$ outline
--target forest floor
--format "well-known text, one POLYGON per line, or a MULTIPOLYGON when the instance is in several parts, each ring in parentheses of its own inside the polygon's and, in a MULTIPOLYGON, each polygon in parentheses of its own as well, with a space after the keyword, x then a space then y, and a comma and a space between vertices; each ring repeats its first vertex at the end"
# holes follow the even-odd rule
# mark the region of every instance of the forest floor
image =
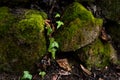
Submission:
MULTIPOLYGON (((50 58, 46 56, 42 58, 40 62, 36 64, 36 68, 32 74, 32 80, 120 80, 120 65, 114 65, 112 64, 100 70, 101 69, 92 68, 90 71, 87 69, 81 64, 75 64, 71 66, 70 67, 69 63, 66 61, 71 59, 73 58, 69 58, 67 57, 61 58, 54 60, 50 59, 50 58), (39 71, 45 71, 46 74, 42 77, 39 73, 41 72, 39 71)), ((21 79, 23 75, 4 72, 5 73, 0 73, 0 80, 19 80, 21 79)), ((24 80, 28 80, 30 79, 26 79, 24 80)))
MULTIPOLYGON (((112 65, 107 66, 101 70, 94 68, 93 67, 90 71, 87 69, 81 64, 76 64, 72 65, 71 70, 69 70, 69 65, 66 70, 65 66, 66 68, 66 65, 62 64, 62 66, 58 63, 61 63, 57 61, 57 58, 56 60, 52 60, 48 58, 45 58, 45 57, 39 62, 41 63, 37 63, 37 65, 36 69, 32 75, 33 76, 32 80, 120 80, 120 65, 116 65, 110 64, 112 65), (43 77, 42 78, 39 74, 40 70, 44 70, 46 73, 47 74, 43 77)), ((21 80, 19 79, 23 76, 19 74, 8 73, 6 72, 2 72, 1 74, 0 72, 0 80, 21 80)), ((51 7, 54 7, 56 8, 55 9, 60 11, 58 12, 62 12, 63 11, 59 9, 62 8, 61 6, 64 6, 66 4, 66 5, 69 3, 66 3, 63 5, 59 6, 61 5, 56 5, 58 6, 60 7, 56 7, 54 6, 57 6, 53 4, 51 7)), ((50 8, 48 13, 54 12, 53 15, 57 12, 55 11, 53 11, 52 8, 50 8)), ((67 57, 63 57, 65 58, 61 58, 62 60, 67 59, 67 57)), ((48 5, 48 7, 47 10, 49 7, 48 5)), ((59 57, 58 60, 60 59, 59 57)), ((34 6, 36 6, 35 4, 34 6)), ((52 18, 51 16, 50 18, 52 18)))

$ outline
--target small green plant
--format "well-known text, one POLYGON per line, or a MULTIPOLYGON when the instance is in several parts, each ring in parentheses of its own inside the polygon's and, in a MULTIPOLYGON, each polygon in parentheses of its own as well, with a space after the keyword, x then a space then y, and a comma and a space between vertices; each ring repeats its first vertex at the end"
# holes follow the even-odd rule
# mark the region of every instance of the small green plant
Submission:
MULTIPOLYGON (((57 28, 57 29, 61 27, 61 26, 65 24, 61 21, 59 19, 57 22, 56 20, 57 28)), ((55 18, 60 18, 61 17, 59 13, 58 12, 55 16, 55 18)))
MULTIPOLYGON (((48 48, 48 52, 50 52, 53 59, 55 59, 55 55, 57 50, 59 47, 58 41, 57 43, 54 38, 50 36, 53 32, 55 30, 52 30, 51 26, 47 23, 46 27, 47 31, 47 36, 49 37, 49 41, 50 43, 48 48)), ((57 26, 56 25, 57 28, 58 29, 63 25, 65 24, 63 22, 58 20, 57 22, 56 20, 57 26)), ((58 12, 55 16, 55 18, 59 18, 60 16, 60 14, 58 12)))
POLYGON ((25 71, 24 70, 23 75, 21 79, 22 80, 27 80, 25 79, 29 80, 32 80, 32 75, 28 72, 30 71, 25 71))
POLYGON ((61 26, 65 24, 61 21, 56 21, 57 25, 57 29, 61 27, 61 26))
POLYGON ((44 71, 40 71, 39 74, 42 78, 46 75, 46 72, 44 71))
POLYGON ((46 27, 47 31, 47 34, 48 36, 52 34, 53 32, 52 28, 49 26, 46 27))
POLYGON ((55 16, 55 18, 60 17, 60 14, 58 12, 55 16))
POLYGON ((49 46, 48 50, 51 54, 53 59, 55 59, 55 54, 57 50, 59 47, 58 43, 53 39, 55 38, 49 38, 50 43, 49 46))

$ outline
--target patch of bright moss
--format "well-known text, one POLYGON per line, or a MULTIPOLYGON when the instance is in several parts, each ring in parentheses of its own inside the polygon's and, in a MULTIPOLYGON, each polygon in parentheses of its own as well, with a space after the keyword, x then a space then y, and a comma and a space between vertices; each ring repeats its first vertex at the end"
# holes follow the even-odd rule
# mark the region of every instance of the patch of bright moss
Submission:
POLYGON ((40 15, 44 18, 42 19, 47 19, 47 14, 46 13, 41 11, 42 12, 35 10, 28 10, 25 14, 26 18, 27 16, 30 17, 32 13, 33 14, 40 15))
POLYGON ((111 55, 115 54, 115 51, 113 47, 111 47, 112 45, 108 43, 105 43, 101 42, 98 38, 94 43, 85 47, 81 49, 81 53, 78 55, 81 56, 82 53, 82 56, 85 56, 83 60, 82 57, 80 57, 82 61, 85 63, 88 68, 94 67, 101 68, 99 69, 106 67, 104 66, 108 66, 111 61, 111 55))
POLYGON ((84 6, 77 2, 75 2, 69 6, 68 7, 65 11, 64 15, 63 16, 63 21, 66 21, 66 19, 68 23, 69 22, 77 18, 80 18, 82 20, 89 21, 93 21, 94 23, 94 17, 91 12, 87 10, 84 6))
MULTIPOLYGON (((0 12, 0 14, 2 17, 0 16, 1 20, 0 21, 2 23, 4 24, 1 25, 0 23, 0 30, 3 31, 3 28, 4 30, 4 34, 2 33, 1 32, 2 38, 0 40, 0 56, 3 58, 0 58, 0 71, 8 71, 17 72, 21 72, 25 70, 31 70, 33 67, 35 62, 37 62, 46 52, 46 42, 44 34, 44 17, 40 14, 39 13, 41 12, 36 12, 36 10, 27 10, 26 9, 25 14, 20 15, 19 17, 23 17, 22 18, 16 19, 16 21, 12 18, 8 18, 11 17, 9 14, 13 15, 7 10, 9 8, 6 8, 6 10, 3 8, 6 11, 0 12), (9 19, 12 23, 10 25, 9 21, 9 19), (5 23, 3 23, 3 22, 7 22, 5 23)), ((15 16, 16 18, 16 15, 15 16)))
POLYGON ((56 40, 59 44, 60 45, 60 49, 63 51, 74 51, 88 44, 93 41, 94 41, 94 40, 99 34, 99 32, 101 29, 103 21, 102 19, 94 18, 94 17, 90 11, 89 11, 80 4, 80 3, 75 2, 69 6, 68 7, 65 11, 65 13, 63 15, 62 19, 64 23, 64 27, 63 25, 56 33, 55 36, 54 36, 56 40), (95 35, 96 34, 98 35, 95 35), (93 36, 94 35, 96 36, 93 36))

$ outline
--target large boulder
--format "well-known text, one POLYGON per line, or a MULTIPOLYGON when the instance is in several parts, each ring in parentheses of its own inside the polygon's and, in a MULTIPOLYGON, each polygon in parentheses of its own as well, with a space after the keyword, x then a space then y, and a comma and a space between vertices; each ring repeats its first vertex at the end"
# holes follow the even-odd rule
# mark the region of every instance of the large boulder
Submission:
POLYGON ((44 17, 41 15, 45 14, 45 13, 34 10, 31 10, 21 9, 20 13, 22 13, 21 15, 17 14, 13 14, 11 13, 9 8, 5 7, 0 7, 0 42, 0 71, 6 71, 21 72, 25 70, 31 70, 33 67, 35 62, 39 60, 46 52, 46 42, 44 34, 44 19, 46 15, 44 17))
POLYGON ((109 43, 104 43, 99 39, 98 38, 95 42, 89 45, 87 45, 87 46, 76 51, 76 52, 78 55, 80 60, 86 65, 88 69, 91 69, 93 67, 99 68, 100 69, 105 67, 109 65, 110 63, 117 64, 117 57, 116 52, 112 45, 109 43))
POLYGON ((67 7, 67 8, 64 13, 62 17, 62 21, 63 21, 65 25, 60 28, 55 34, 54 36, 56 41, 58 42, 60 46, 60 50, 64 52, 67 51, 74 51, 89 44, 95 40, 97 38, 102 27, 102 21, 103 23, 102 19, 100 19, 94 18, 94 17, 90 11, 89 11, 79 3, 78 2, 74 2, 74 3, 67 7))

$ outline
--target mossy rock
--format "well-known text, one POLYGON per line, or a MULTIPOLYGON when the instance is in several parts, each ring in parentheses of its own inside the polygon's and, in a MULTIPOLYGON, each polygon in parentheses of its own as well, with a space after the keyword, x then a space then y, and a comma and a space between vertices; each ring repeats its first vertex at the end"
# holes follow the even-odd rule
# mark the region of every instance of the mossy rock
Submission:
MULTIPOLYGON (((45 16, 41 16, 41 12, 34 10, 22 10, 24 11, 23 13, 25 14, 19 15, 20 16, 14 14, 14 17, 13 15, 8 8, 4 7, 1 7, 0 10, 0 37, 1 35, 0 44, 0 71, 6 71, 21 72, 25 70, 32 70, 34 65, 46 52, 46 42, 44 34, 44 20, 45 16)), ((42 13, 43 15, 43 12, 42 13)))
POLYGON ((120 55, 119 57, 120 49, 120 24, 118 22, 109 20, 105 25, 107 27, 105 28, 107 32, 111 37, 112 41, 115 46, 116 51, 117 49, 118 57, 119 61, 120 59, 120 55))
POLYGON ((120 22, 120 1, 118 0, 108 0, 110 1, 106 0, 100 0, 102 1, 98 1, 96 2, 99 7, 100 5, 100 7, 102 10, 102 14, 103 14, 105 18, 109 19, 120 22))
POLYGON ((95 68, 101 69, 107 66, 111 63, 117 64, 117 57, 116 52, 112 45, 109 43, 104 43, 99 39, 98 38, 95 42, 89 45, 87 45, 87 46, 76 51, 77 54, 78 52, 79 59, 86 65, 88 69, 91 69, 93 67, 97 67, 95 68))
POLYGON ((69 51, 74 51, 89 44, 95 40, 97 38, 102 27, 102 21, 103 23, 102 19, 100 19, 94 18, 94 17, 90 11, 89 11, 79 3, 75 2, 74 3, 69 6, 68 6, 63 15, 62 20, 64 22, 64 26, 63 26, 56 32, 54 36, 56 41, 58 42, 60 46, 60 50, 64 52, 69 51))

